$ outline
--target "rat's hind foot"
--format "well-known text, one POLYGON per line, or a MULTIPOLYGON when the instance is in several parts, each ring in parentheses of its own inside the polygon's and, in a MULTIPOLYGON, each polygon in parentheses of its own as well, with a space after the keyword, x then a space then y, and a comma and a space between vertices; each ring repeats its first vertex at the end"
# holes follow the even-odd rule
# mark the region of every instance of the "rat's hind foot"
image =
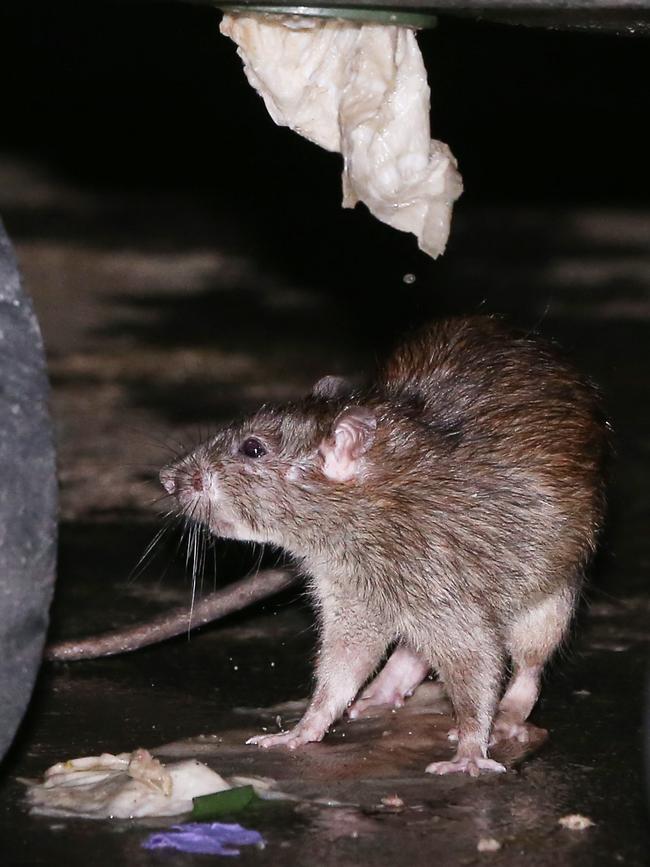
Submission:
POLYGON ((406 698, 410 696, 410 692, 406 693, 397 688, 389 689, 384 686, 373 681, 369 688, 363 692, 347 710, 347 714, 350 719, 356 719, 364 715, 364 713, 372 708, 386 706, 396 709, 403 708, 406 698))
POLYGON ((426 767, 425 772, 437 775, 444 775, 454 773, 467 773, 473 777, 478 777, 482 771, 486 771, 498 773, 504 773, 506 770, 505 766, 491 759, 478 756, 480 757, 457 757, 449 761, 436 762, 432 763, 426 767))
POLYGON ((293 750, 305 744, 322 740, 325 733, 324 731, 320 732, 301 727, 298 725, 292 729, 274 734, 259 735, 249 738, 246 742, 247 745, 256 745, 265 749, 270 747, 283 746, 289 749, 293 750))
POLYGON ((497 716, 493 725, 489 745, 492 746, 501 741, 513 739, 517 741, 521 744, 527 744, 530 739, 530 731, 525 722, 511 720, 504 716, 502 717, 497 716))
POLYGON ((393 708, 402 708, 406 698, 410 696, 430 671, 430 664, 422 657, 403 645, 399 645, 394 651, 382 670, 348 709, 347 714, 352 720, 361 716, 371 708, 381 706, 389 706, 393 708))

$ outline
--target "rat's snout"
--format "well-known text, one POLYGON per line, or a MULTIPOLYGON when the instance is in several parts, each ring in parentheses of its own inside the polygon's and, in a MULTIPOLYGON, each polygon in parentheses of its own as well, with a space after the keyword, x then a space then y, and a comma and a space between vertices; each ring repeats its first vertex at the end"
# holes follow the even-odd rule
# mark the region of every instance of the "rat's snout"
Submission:
POLYGON ((174 466, 166 466, 159 472, 159 478, 162 485, 168 494, 175 494, 177 485, 176 478, 176 472, 174 466))
POLYGON ((178 464, 174 463, 163 467, 159 474, 160 482, 168 494, 178 496, 183 492, 189 493, 193 491, 200 494, 206 489, 208 482, 205 470, 196 462, 182 462, 178 464))
POLYGON ((183 516, 194 524, 203 525, 215 535, 233 538, 238 538, 236 524, 236 515, 225 500, 223 493, 214 469, 210 465, 206 454, 199 450, 163 467, 159 472, 159 480, 166 493, 173 499, 178 516, 183 516))

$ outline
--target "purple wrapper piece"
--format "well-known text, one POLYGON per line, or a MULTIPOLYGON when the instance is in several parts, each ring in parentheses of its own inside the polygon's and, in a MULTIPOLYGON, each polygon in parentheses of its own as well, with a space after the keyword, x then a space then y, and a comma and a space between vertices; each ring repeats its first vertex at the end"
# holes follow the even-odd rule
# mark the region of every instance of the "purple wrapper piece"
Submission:
POLYGON ((246 845, 263 845, 265 841, 257 831, 249 830, 237 824, 211 823, 190 823, 173 826, 170 830, 154 833, 142 844, 144 848, 151 849, 172 848, 180 851, 198 854, 211 854, 229 856, 235 856, 241 854, 237 846, 246 845))

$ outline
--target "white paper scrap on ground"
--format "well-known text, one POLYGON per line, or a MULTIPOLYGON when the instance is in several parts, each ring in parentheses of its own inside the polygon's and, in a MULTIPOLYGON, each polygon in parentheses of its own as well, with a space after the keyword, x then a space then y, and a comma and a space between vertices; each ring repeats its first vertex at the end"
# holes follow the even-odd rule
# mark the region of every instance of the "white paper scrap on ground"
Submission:
POLYGON ((225 14, 220 31, 235 41, 249 82, 261 95, 271 116, 277 124, 289 127, 325 149, 343 154, 343 207, 354 207, 358 201, 364 202, 375 217, 395 228, 416 234, 420 248, 435 258, 443 252, 448 238, 453 204, 462 192, 462 182, 453 156, 446 144, 431 139, 429 118, 430 94, 424 65, 413 29, 391 25, 369 24, 297 16, 225 14))
POLYGON ((192 798, 228 789, 230 785, 218 774, 202 763, 194 759, 164 765, 147 751, 140 748, 132 753, 112 754, 74 759, 58 763, 47 770, 41 783, 22 781, 28 784, 27 799, 33 813, 51 816, 93 818, 137 818, 149 816, 175 816, 190 812, 193 807, 192 798))

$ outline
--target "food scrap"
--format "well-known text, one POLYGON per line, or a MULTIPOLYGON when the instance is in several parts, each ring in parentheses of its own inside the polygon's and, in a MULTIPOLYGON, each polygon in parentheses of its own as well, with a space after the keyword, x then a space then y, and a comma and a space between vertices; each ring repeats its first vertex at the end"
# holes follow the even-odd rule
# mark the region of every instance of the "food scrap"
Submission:
POLYGON ((55 764, 46 771, 42 781, 22 780, 27 786, 27 800, 31 813, 50 816, 87 818, 92 819, 115 818, 119 819, 161 816, 178 816, 193 811, 193 799, 233 789, 231 784, 204 764, 192 758, 165 766, 145 749, 138 749, 131 753, 109 754, 72 759, 55 764))
POLYGON ((596 825, 590 818, 580 814, 569 814, 562 817, 557 821, 563 828, 574 831, 581 831, 596 825))
POLYGON ((403 799, 396 794, 392 794, 381 798, 382 805, 395 811, 399 811, 403 809, 405 805, 403 799))
POLYGON ((477 847, 478 852, 493 852, 501 850, 501 843, 496 839, 492 837, 483 837, 478 840, 477 847))

